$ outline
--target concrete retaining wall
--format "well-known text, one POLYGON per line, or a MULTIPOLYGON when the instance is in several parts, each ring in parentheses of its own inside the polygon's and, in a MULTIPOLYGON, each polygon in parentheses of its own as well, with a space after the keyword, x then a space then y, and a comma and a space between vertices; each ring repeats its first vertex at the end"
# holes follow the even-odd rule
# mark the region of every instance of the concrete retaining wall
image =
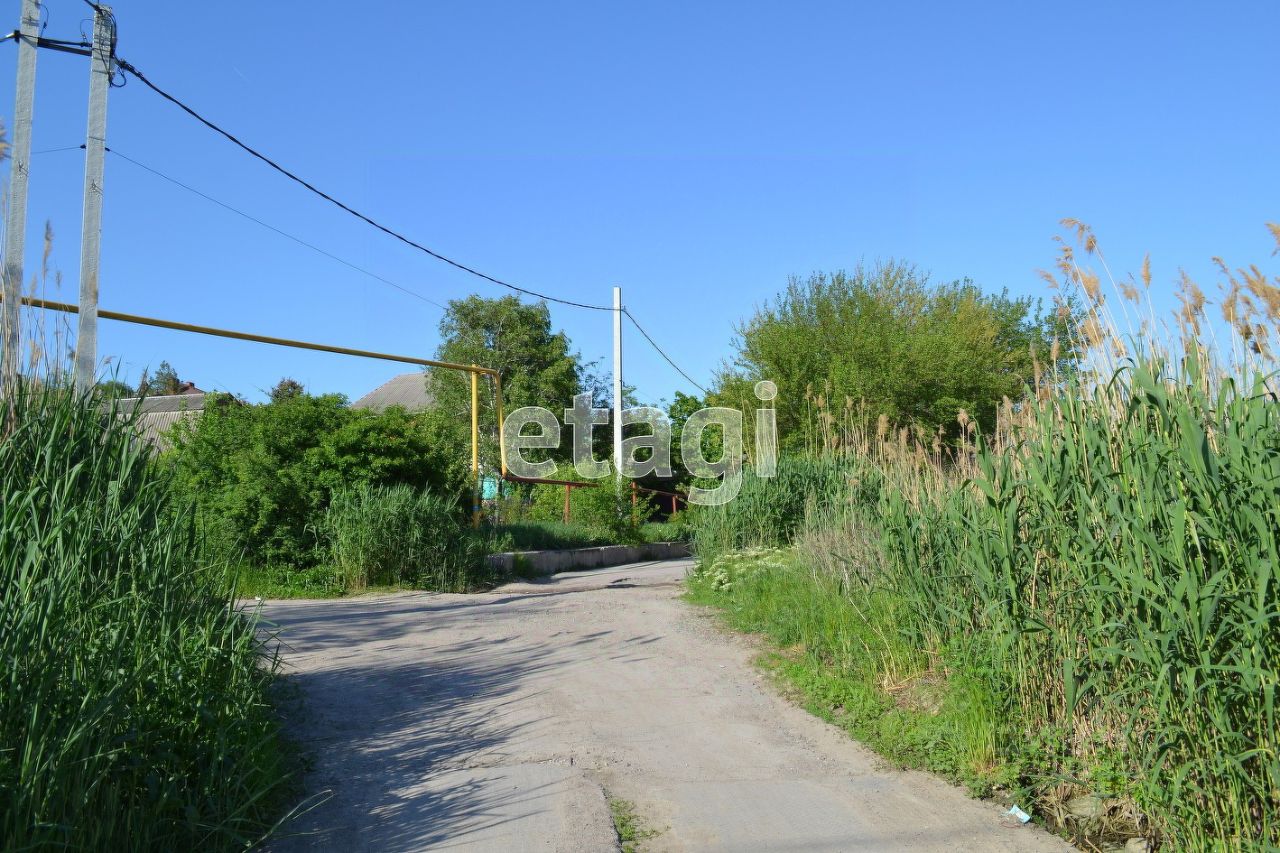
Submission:
POLYGON ((687 543, 667 542, 633 546, 623 545, 564 550, 509 552, 490 555, 486 558, 490 568, 503 574, 527 576, 547 576, 560 572, 606 567, 641 562, 682 558, 690 555, 687 543))

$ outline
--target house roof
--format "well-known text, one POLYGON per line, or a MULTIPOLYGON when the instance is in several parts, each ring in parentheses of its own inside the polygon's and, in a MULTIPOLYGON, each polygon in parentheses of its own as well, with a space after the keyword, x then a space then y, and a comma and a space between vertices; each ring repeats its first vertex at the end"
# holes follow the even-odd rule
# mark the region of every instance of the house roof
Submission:
POLYGON ((124 398, 117 401, 118 409, 125 411, 131 411, 136 406, 141 414, 164 413, 175 413, 187 411, 200 411, 204 409, 205 397, 204 392, 169 395, 159 395, 140 398, 124 398))
POLYGON ((166 435, 167 431, 181 420, 198 418, 203 411, 206 399, 205 392, 197 388, 191 383, 186 383, 180 394, 147 396, 140 398, 124 398, 114 402, 115 410, 122 413, 136 412, 133 422, 138 436, 160 450, 166 450, 170 447, 166 435))
POLYGON ((351 408, 366 409, 376 412, 381 412, 393 406, 400 406, 410 412, 422 411, 432 406, 433 398, 427 387, 427 377, 422 371, 398 375, 354 402, 351 408))
POLYGON ((200 410, 189 411, 159 412, 139 414, 134 423, 139 437, 146 441, 161 451, 166 451, 171 447, 167 432, 181 420, 194 420, 202 414, 200 410))

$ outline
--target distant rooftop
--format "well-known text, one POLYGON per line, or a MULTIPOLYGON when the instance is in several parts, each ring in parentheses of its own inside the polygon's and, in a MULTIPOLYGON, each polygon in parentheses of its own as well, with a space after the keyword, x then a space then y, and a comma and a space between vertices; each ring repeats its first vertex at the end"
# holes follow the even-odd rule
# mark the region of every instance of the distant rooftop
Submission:
POLYGON ((423 411, 432 405, 433 399, 427 388, 427 375, 421 371, 398 375, 354 402, 351 408, 366 409, 376 412, 381 412, 393 406, 400 406, 410 412, 423 411))
POLYGON ((134 422, 139 437, 161 450, 168 449, 165 433, 181 420, 198 418, 204 409, 206 392, 198 388, 191 381, 182 384, 180 393, 170 395, 152 395, 140 398, 124 398, 116 401, 117 411, 131 412, 136 408, 138 413, 134 422))
POLYGON ((118 401, 121 408, 128 409, 138 405, 141 413, 177 412, 186 411, 198 411, 203 409, 206 392, 196 387, 192 382, 183 383, 182 389, 179 393, 170 395, 150 395, 140 398, 124 398, 118 401))

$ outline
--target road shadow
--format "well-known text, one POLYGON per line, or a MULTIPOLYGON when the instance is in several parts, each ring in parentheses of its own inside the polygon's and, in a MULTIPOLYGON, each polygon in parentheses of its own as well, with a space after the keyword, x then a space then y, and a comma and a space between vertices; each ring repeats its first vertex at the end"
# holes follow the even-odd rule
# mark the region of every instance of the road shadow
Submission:
POLYGON ((543 800, 557 793, 555 780, 514 790, 503 784, 501 764, 510 746, 533 737, 556 721, 530 716, 528 681, 546 676, 559 666, 557 648, 524 645, 504 634, 429 646, 422 639, 437 627, 432 621, 449 621, 456 630, 465 603, 434 603, 420 599, 411 603, 340 601, 328 607, 282 608, 272 629, 282 650, 284 681, 295 688, 300 698, 284 721, 287 735, 302 748, 309 770, 304 781, 307 797, 332 796, 283 828, 267 847, 271 851, 328 850, 402 850, 441 846, 548 809, 543 800), (290 663, 302 656, 319 656, 324 663, 295 667, 290 663), (520 689, 521 704, 511 698, 520 689))

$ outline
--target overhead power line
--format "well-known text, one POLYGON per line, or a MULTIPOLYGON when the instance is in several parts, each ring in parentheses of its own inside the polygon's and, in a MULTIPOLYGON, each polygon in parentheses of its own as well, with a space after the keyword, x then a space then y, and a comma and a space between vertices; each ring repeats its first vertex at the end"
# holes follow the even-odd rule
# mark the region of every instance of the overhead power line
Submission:
POLYGON ((655 350, 682 376, 691 384, 705 394, 710 393, 707 389, 689 376, 653 339, 628 310, 624 307, 623 312, 635 327, 655 350))
POLYGON ((351 215, 392 237, 434 258, 470 274, 510 290, 555 303, 592 310, 611 311, 611 307, 591 304, 563 299, 515 285, 484 273, 441 254, 380 223, 321 190, 239 139, 151 81, 131 63, 117 57, 118 67, 129 73, 161 97, 178 107, 195 119, 278 172, 351 215))
MULTIPOLYGON (((447 307, 411 289, 340 257, 301 238, 287 232, 137 160, 115 149, 107 147, 108 153, 174 185, 262 227, 406 294, 446 311, 447 307)), ((692 385, 704 393, 709 393, 706 388, 694 380, 659 346, 625 307, 623 313, 654 349, 664 360, 692 385)), ((44 154, 83 149, 84 145, 45 149, 32 154, 44 154)))
POLYGON ((316 252, 362 274, 443 310, 449 310, 446 306, 419 293, 336 255, 305 240, 278 228, 178 180, 138 161, 112 148, 106 148, 109 153, 168 182, 246 219, 264 228, 316 252))

